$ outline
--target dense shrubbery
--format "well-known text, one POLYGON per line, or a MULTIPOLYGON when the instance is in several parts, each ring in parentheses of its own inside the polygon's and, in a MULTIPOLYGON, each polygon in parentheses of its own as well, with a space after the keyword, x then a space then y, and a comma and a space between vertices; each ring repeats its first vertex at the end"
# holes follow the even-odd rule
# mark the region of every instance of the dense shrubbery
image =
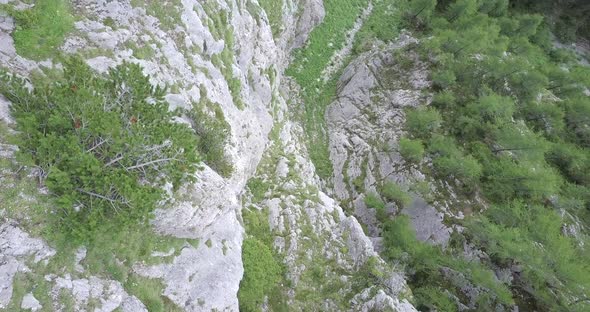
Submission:
POLYGON ((590 38, 590 19, 587 18, 590 14, 590 7, 587 1, 583 0, 516 0, 510 2, 514 7, 520 10, 527 11, 533 10, 548 16, 547 21, 559 39, 568 42, 575 41, 579 36, 590 38))
POLYGON ((182 180, 190 179, 199 159, 194 132, 185 124, 173 121, 179 112, 171 112, 163 98, 166 89, 152 86, 138 65, 124 64, 111 70, 107 76, 96 74, 80 59, 74 57, 65 60, 63 78, 50 82, 33 81, 35 87, 30 91, 23 80, 7 75, 2 75, 1 93, 12 102, 12 114, 17 122, 19 153, 20 158, 39 168, 41 180, 56 197, 59 209, 55 213, 59 221, 56 225, 80 239, 91 239, 89 233, 107 222, 135 222, 145 220, 163 197, 163 185, 168 182, 177 187, 182 180))
POLYGON ((281 263, 279 254, 273 250, 274 235, 273 237, 268 221, 268 214, 264 211, 255 211, 244 210, 243 215, 244 221, 249 237, 244 240, 242 247, 242 257, 244 269, 244 275, 240 284, 238 295, 240 307, 240 311, 260 311, 262 303, 268 295, 268 305, 271 310, 280 311, 284 311, 285 301, 285 297, 280 282, 284 281, 284 268, 281 263))
POLYGON ((268 246, 256 239, 249 238, 244 240, 242 247, 242 257, 244 260, 244 277, 240 284, 239 300, 241 311, 259 311, 264 299, 265 294, 269 293, 275 286, 281 277, 281 268, 274 258, 272 253, 268 246))
MULTIPOLYGON (((514 300, 523 309, 562 311, 585 311, 589 309, 588 292, 590 281, 584 272, 590 266, 586 249, 581 247, 587 240, 584 229, 574 238, 565 234, 563 225, 582 220, 587 224, 590 206, 590 98, 582 92, 590 86, 590 69, 580 64, 572 53, 553 46, 547 21, 552 20, 535 14, 523 14, 521 10, 535 4, 531 1, 512 1, 518 9, 510 8, 507 0, 478 1, 474 0, 421 0, 407 2, 404 23, 425 35, 422 53, 424 61, 432 63, 433 96, 432 108, 413 109, 407 112, 406 129, 411 137, 422 140, 433 163, 425 164, 434 176, 459 186, 465 197, 479 192, 492 207, 486 212, 473 215, 465 224, 464 238, 488 253, 491 262, 471 263, 467 266, 462 256, 463 243, 453 243, 446 251, 416 242, 410 226, 402 217, 384 223, 383 230, 387 256, 407 263, 415 296, 421 309, 456 310, 456 300, 448 300, 451 293, 464 303, 465 298, 459 290, 450 288, 448 277, 440 274, 440 268, 450 268, 472 278, 471 283, 489 290, 488 295, 483 294, 478 305, 482 309, 499 303, 509 304, 514 300), (491 269, 496 267, 518 271, 511 282, 502 282, 491 278, 491 269), (489 276, 479 280, 475 276, 489 276)), ((400 148, 405 159, 417 159, 409 140, 402 140, 400 148)), ((555 7, 547 1, 539 1, 548 7, 555 7)))
POLYGON ((418 109, 413 109, 408 111, 406 117, 406 127, 409 132, 415 137, 419 139, 427 139, 435 132, 440 128, 442 120, 439 112, 433 109, 429 108, 420 108, 418 109))
POLYGON ((419 163, 422 159, 424 155, 424 147, 422 141, 418 140, 413 140, 405 138, 401 138, 399 142, 399 152, 402 157, 407 161, 411 163, 419 163))
POLYGON ((449 277, 444 272, 456 272, 456 274, 462 274, 466 281, 480 288, 482 292, 479 303, 481 307, 492 307, 498 304, 512 304, 513 300, 507 286, 498 283, 493 273, 482 264, 464 259, 460 256, 452 254, 451 250, 443 251, 438 247, 417 240, 408 216, 401 215, 392 220, 386 221, 383 225, 384 249, 384 256, 392 260, 402 261, 411 271, 410 279, 418 310, 458 311, 458 303, 448 296, 448 291, 459 295, 462 291, 446 281, 449 277))

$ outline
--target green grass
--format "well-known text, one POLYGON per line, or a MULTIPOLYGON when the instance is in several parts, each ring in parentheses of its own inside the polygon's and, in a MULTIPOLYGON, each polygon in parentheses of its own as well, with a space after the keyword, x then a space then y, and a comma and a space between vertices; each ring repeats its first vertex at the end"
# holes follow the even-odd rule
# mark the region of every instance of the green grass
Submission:
POLYGON ((228 85, 234 104, 240 109, 244 109, 244 103, 241 96, 242 85, 240 79, 234 77, 233 66, 235 57, 234 48, 234 34, 233 29, 229 23, 229 14, 224 10, 219 8, 212 2, 204 2, 202 6, 208 17, 205 21, 206 24, 213 37, 217 40, 224 39, 224 48, 221 53, 212 55, 211 58, 212 63, 220 70, 228 85))
POLYGON ((71 13, 68 0, 37 0, 33 8, 22 11, 18 11, 7 5, 0 6, 0 10, 5 10, 16 20, 16 28, 12 35, 17 53, 23 57, 35 60, 41 60, 53 57, 57 55, 59 47, 63 44, 65 37, 73 28, 74 19, 71 13))
POLYGON ((234 35, 232 30, 228 28, 225 32, 225 45, 223 50, 220 54, 216 54, 211 57, 212 63, 220 70, 228 85, 234 104, 240 109, 244 109, 244 103, 241 98, 241 92, 242 86, 240 80, 234 76, 233 69, 233 65, 235 56, 233 51, 234 41, 234 35))
POLYGON ((240 288, 238 294, 239 302, 241 311, 259 311, 265 296, 268 296, 269 305, 272 311, 282 311, 285 304, 285 297, 282 285, 286 284, 284 273, 285 269, 283 265, 281 256, 274 250, 273 245, 274 236, 272 235, 268 220, 268 210, 260 211, 253 209, 243 211, 243 217, 248 237, 244 240, 242 254, 244 266, 244 276, 240 284, 240 288))
POLYGON ((327 133, 325 131, 324 111, 336 94, 336 75, 325 84, 321 80, 321 73, 327 66, 334 52, 341 48, 345 41, 345 34, 353 25, 367 1, 351 1, 345 4, 339 1, 325 1, 326 16, 323 23, 314 29, 311 33, 306 47, 294 53, 294 60, 285 73, 293 77, 303 89, 302 95, 305 103, 304 125, 307 136, 310 156, 316 168, 316 171, 321 178, 328 179, 332 176, 333 170, 329 157, 327 133))
MULTIPOLYGON (((316 168, 318 175, 325 180, 331 178, 333 171, 328 149, 328 137, 326 132, 324 116, 326 107, 331 103, 336 93, 337 78, 341 72, 336 72, 325 84, 321 78, 321 73, 329 64, 332 55, 344 45, 346 32, 351 29, 363 10, 367 5, 369 1, 363 0, 340 1, 336 0, 325 0, 324 4, 326 13, 323 23, 317 26, 310 34, 307 46, 294 52, 294 59, 285 74, 293 77, 301 87, 303 92, 301 94, 305 103, 305 111, 303 119, 310 156, 316 168)), ((369 25, 361 28, 360 33, 366 39, 375 36, 385 39, 393 38, 397 31, 397 27, 385 30, 391 23, 396 21, 395 14, 389 10, 384 11, 383 3, 389 3, 390 1, 378 2, 379 7, 373 12, 379 12, 368 18, 369 25)))
POLYGON ((142 7, 146 9, 146 13, 157 18, 160 22, 160 28, 165 31, 174 30, 181 22, 181 13, 180 11, 182 7, 181 1, 177 0, 131 0, 131 5, 134 7, 142 7))
POLYGON ((128 41, 127 44, 128 48, 130 48, 133 52, 133 56, 139 59, 141 59, 148 60, 153 58, 155 54, 155 52, 151 46, 148 43, 144 42, 139 47, 135 42, 131 41, 128 41))
POLYGON ((360 53, 364 51, 368 45, 376 39, 386 42, 395 39, 399 33, 399 32, 403 2, 395 0, 378 0, 373 2, 373 8, 372 13, 367 19, 357 34, 353 48, 355 53, 360 53))
POLYGON ((266 13, 274 37, 276 38, 280 33, 282 25, 282 14, 283 0, 260 0, 259 3, 266 13))
POLYGON ((206 1, 202 3, 202 7, 206 14, 209 19, 205 19, 205 23, 209 29, 212 35, 216 40, 220 40, 225 38, 225 32, 230 29, 228 26, 228 13, 224 10, 220 9, 215 2, 206 1))
POLYGON ((168 299, 161 294, 164 286, 160 280, 141 277, 137 275, 132 274, 125 284, 125 288, 131 295, 135 295, 146 307, 151 312, 179 312, 184 310, 174 304, 168 299))
POLYGON ((367 157, 366 156, 361 164, 361 172, 359 176, 355 177, 352 181, 356 191, 359 193, 361 193, 365 191, 365 180, 367 176, 368 170, 368 164, 369 158, 367 157))
POLYGON ((326 0, 324 3, 326 14, 323 23, 317 26, 310 34, 307 45, 302 49, 295 51, 293 61, 286 73, 296 79, 306 94, 319 93, 314 89, 323 87, 323 82, 317 81, 325 67, 327 66, 334 52, 341 48, 345 41, 345 34, 354 24, 367 4, 368 0, 353 0, 349 1, 331 0, 326 0))
POLYGON ((365 195, 364 201, 367 207, 372 209, 381 210, 385 208, 385 204, 378 194, 372 192, 365 195))
POLYGON ((253 196, 252 200, 254 201, 252 202, 258 202, 262 201, 265 197, 265 193, 269 188, 270 187, 269 183, 266 183, 263 179, 254 177, 256 178, 251 178, 247 183, 247 185, 253 196))
POLYGON ((58 302, 61 304, 63 311, 70 312, 74 312, 75 310, 75 302, 74 298, 70 292, 69 293, 66 289, 62 289, 59 291, 58 298, 58 302))

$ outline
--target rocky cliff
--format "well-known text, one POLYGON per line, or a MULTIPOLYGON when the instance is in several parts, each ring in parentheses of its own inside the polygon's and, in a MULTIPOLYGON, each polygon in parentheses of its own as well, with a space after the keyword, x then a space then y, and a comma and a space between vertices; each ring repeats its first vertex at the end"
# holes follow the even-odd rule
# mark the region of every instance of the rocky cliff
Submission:
MULTIPOLYGON (((363 183, 369 188, 380 178, 410 179, 404 175, 396 175, 399 157, 370 148, 367 142, 378 140, 393 146, 399 136, 400 108, 421 101, 420 89, 427 84, 423 70, 413 71, 408 81, 385 80, 375 76, 381 62, 392 62, 392 56, 377 48, 349 66, 341 77, 338 98, 328 109, 331 155, 335 169, 334 190, 323 189, 307 151, 304 132, 298 116, 303 104, 297 84, 282 74, 289 64, 291 51, 306 44, 309 33, 323 20, 325 13, 321 0, 285 0, 273 17, 256 1, 197 1, 193 0, 137 1, 80 0, 71 2, 75 24, 58 51, 81 55, 94 70, 102 72, 125 61, 139 64, 154 84, 173 86, 166 98, 172 107, 191 108, 195 103, 219 106, 229 129, 225 153, 233 168, 231 174, 223 176, 205 164, 197 173, 198 181, 184 186, 173 195, 173 200, 157 210, 152 224, 155 235, 184 239, 186 243, 151 253, 151 260, 127 264, 140 277, 162 282, 161 294, 176 309, 191 311, 237 311, 239 306, 237 295, 243 275, 242 243, 249 234, 244 227, 243 213, 259 213, 268 222, 273 239, 273 247, 283 260, 287 283, 282 287, 291 310, 375 310, 414 311, 403 275, 379 257, 372 242, 354 216, 345 214, 339 202, 349 198, 355 203, 360 199, 345 183, 346 176, 357 177, 365 161, 380 176, 368 175, 363 183), (384 97, 397 109, 384 111, 371 105, 374 96, 384 97), (370 90, 384 83, 405 85, 375 94, 370 90), (371 113, 379 116, 378 123, 366 121, 364 111, 377 109, 371 113), (257 195, 248 181, 253 178, 258 182, 257 195), (373 275, 370 283, 365 281, 368 266, 373 275), (394 130, 385 133, 378 130, 386 124, 394 130)), ((44 242, 27 219, 26 211, 36 200, 22 195, 20 210, 2 208, 0 231, 0 309, 50 310, 145 311, 148 305, 130 292, 120 282, 88 273, 85 248, 77 248, 71 270, 47 268, 47 263, 55 254, 50 242, 44 242), (25 274, 41 276, 50 294, 43 298, 34 297, 36 283, 21 283, 25 274)), ((59 59, 31 60, 17 54, 11 34, 16 28, 13 18, 0 14, 0 66, 22 77, 61 69, 59 59)), ((14 146, 3 140, 1 147, 3 159, 13 161, 14 146)), ((10 125, 9 103, 2 98, 0 110, 3 123, 10 125)), ((11 190, 20 192, 7 168, 0 177, 4 186, 13 183, 11 190)), ((448 233, 435 227, 427 236, 443 242, 448 233)), ((357 213, 370 225, 372 216, 362 210, 362 204, 354 204, 357 213)), ((9 0, 2 0, 18 10, 26 9, 30 4, 9 0)), ((397 47, 410 44, 414 39, 407 36, 393 44, 397 47)), ((348 54, 346 47, 338 53, 348 54)), ((370 227, 368 234, 377 235, 370 227)))

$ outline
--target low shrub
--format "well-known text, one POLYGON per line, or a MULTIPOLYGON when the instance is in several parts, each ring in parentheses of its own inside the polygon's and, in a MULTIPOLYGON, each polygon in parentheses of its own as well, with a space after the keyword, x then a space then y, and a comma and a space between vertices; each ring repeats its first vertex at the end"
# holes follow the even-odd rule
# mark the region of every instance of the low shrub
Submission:
POLYGON ((411 163, 419 163, 422 159, 424 155, 424 146, 420 140, 413 140, 405 138, 401 138, 399 142, 399 152, 402 157, 407 161, 411 163))
POLYGON ((55 214, 58 221, 56 226, 82 240, 90 239, 93 231, 107 222, 135 223, 147 220, 157 203, 164 199, 163 185, 169 182, 176 188, 184 181, 193 179, 192 173, 196 171, 199 155, 196 149, 197 136, 187 125, 173 121, 181 112, 170 112, 164 98, 165 88, 152 86, 138 65, 125 63, 109 71, 108 75, 100 75, 93 71, 80 58, 72 57, 64 60, 63 76, 51 82, 32 81, 34 88, 29 92, 26 81, 8 74, 0 74, 0 93, 13 103, 11 108, 18 132, 19 159, 26 159, 31 164, 39 168, 41 180, 56 199, 57 207, 55 214))
POLYGON ((393 202, 400 208, 407 207, 411 203, 412 199, 408 193, 401 189, 399 185, 393 182, 389 181, 384 184, 381 190, 381 195, 388 201, 393 202))
POLYGON ((248 238, 244 240, 242 247, 242 256, 244 268, 244 275, 240 285, 238 295, 240 311, 261 311, 260 305, 263 303, 265 295, 269 293, 274 288, 276 284, 281 278, 281 267, 274 257, 270 249, 262 242, 253 238, 248 238))

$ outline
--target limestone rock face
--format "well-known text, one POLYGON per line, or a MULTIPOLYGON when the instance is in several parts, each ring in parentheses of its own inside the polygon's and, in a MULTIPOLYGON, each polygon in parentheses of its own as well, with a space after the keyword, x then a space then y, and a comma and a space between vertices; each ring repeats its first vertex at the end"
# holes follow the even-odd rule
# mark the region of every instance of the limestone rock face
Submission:
POLYGON ((26 264, 26 259, 30 257, 34 263, 46 260, 55 254, 55 251, 45 244, 42 240, 30 237, 28 234, 19 229, 15 223, 0 216, 0 250, 0 308, 6 308, 10 302, 13 291, 13 277, 19 272, 26 272, 30 270, 26 264))
MULTIPOLYGON (((249 208, 267 210, 272 232, 275 238, 274 244, 278 251, 285 256, 288 279, 292 284, 292 289, 289 294, 289 307, 296 312, 318 309, 333 311, 345 309, 364 311, 373 307, 377 309, 399 311, 416 311, 406 299, 397 299, 409 292, 403 276, 381 259, 356 218, 345 215, 338 203, 319 188, 320 183, 304 143, 305 134, 301 125, 291 120, 288 114, 277 116, 276 128, 272 131, 277 134, 267 149, 257 171, 257 177, 263 180, 269 187, 265 201, 248 203, 249 208), (373 269, 384 273, 367 287, 380 294, 380 300, 370 295, 359 296, 366 288, 357 289, 353 280, 366 273, 367 269, 373 269), (320 296, 308 296, 302 299, 298 298, 297 294, 314 292, 321 293, 328 289, 339 289, 327 298, 320 296), (378 300, 378 303, 366 303, 373 300, 378 300)), ((295 90, 287 89, 281 93, 292 95, 288 101, 280 99, 276 104, 280 111, 288 112, 290 108, 302 105, 295 90)), ((296 88, 294 83, 284 83, 284 88, 296 88)))
MULTIPOLYGON (((172 107, 190 108, 195 103, 207 102, 219 105, 230 130, 225 151, 235 170, 225 178, 206 165, 197 174, 197 182, 183 186, 166 205, 157 210, 151 226, 161 235, 198 240, 199 244, 185 244, 182 249, 163 255, 172 258, 168 262, 154 265, 141 262, 133 264, 134 273, 161 281, 164 286, 162 295, 179 308, 188 311, 238 311, 237 293, 243 275, 242 244, 245 234, 241 215, 243 209, 268 208, 270 225, 275 235, 275 247, 284 258, 290 281, 289 300, 293 310, 378 310, 415 311, 405 296, 409 291, 402 276, 381 259, 355 217, 345 215, 337 202, 323 191, 305 147, 303 129, 292 113, 300 103, 297 86, 283 76, 291 50, 304 45, 311 30, 323 20, 325 13, 322 0, 283 0, 281 31, 273 36, 267 17, 256 1, 214 0, 210 1, 178 0, 161 2, 167 16, 129 0, 81 0, 72 2, 76 14, 75 30, 69 34, 60 50, 65 53, 82 55, 93 69, 101 73, 125 61, 139 64, 154 84, 173 86, 166 98, 172 107), (273 183, 272 195, 261 203, 251 203, 245 185, 256 174, 273 183), (353 290, 353 280, 368 265, 383 273, 377 284, 353 290), (314 292, 326 286, 340 287, 345 296, 307 301, 299 299, 297 294, 314 292), (227 23, 215 25, 219 15, 225 16, 227 23)), ((327 115, 334 130, 331 143, 336 171, 342 173, 346 145, 359 151, 350 168, 360 168, 361 157, 367 150, 372 128, 348 128, 343 126, 346 120, 357 122, 373 87, 379 83, 371 71, 392 58, 380 52, 364 56, 345 72, 341 80, 339 102, 333 104, 327 115)), ((79 249, 75 256, 75 274, 47 274, 44 279, 49 282, 55 310, 64 308, 58 297, 64 293, 71 297, 76 311, 82 311, 92 304, 98 306, 97 311, 146 311, 146 304, 126 291, 120 282, 88 275, 84 265, 85 249, 79 249)), ((10 303, 13 277, 20 271, 27 270, 22 258, 29 256, 40 262, 53 256, 53 251, 40 239, 32 238, 9 221, 3 221, 0 231, 0 309, 10 303)), ((41 68, 60 68, 60 64, 51 60, 36 62, 17 55, 10 33, 16 28, 10 17, 0 16, 0 66, 24 77, 41 68)), ((389 99, 397 99, 398 105, 414 105, 421 98, 419 90, 425 82, 424 73, 417 71, 414 87, 404 91, 382 93, 389 99)), ((336 199, 344 199, 346 187, 342 175, 335 177, 336 199)), ((385 155, 375 154, 369 164, 376 166, 381 158, 383 177, 394 171, 385 164, 385 155)), ((10 122, 8 103, 0 97, 0 116, 3 122, 10 122)), ((37 307, 32 296, 26 296, 21 304, 33 310, 37 307)), ((408 37, 397 44, 401 46, 415 40, 408 37)), ((399 112, 388 115, 394 121, 399 119, 399 112)), ((393 142, 399 135, 394 133, 387 139, 393 142)), ((368 185, 377 178, 371 176, 368 185)))
POLYGON ((121 284, 117 281, 105 280, 93 276, 87 279, 72 279, 68 274, 63 277, 49 276, 44 277, 55 284, 50 292, 54 303, 53 308, 58 311, 64 310, 64 306, 59 299, 61 292, 71 293, 76 311, 84 311, 91 300, 100 302, 100 307, 93 311, 110 312, 119 309, 125 312, 132 312, 137 311, 139 312, 148 311, 143 303, 137 297, 128 295, 121 284))
POLYGON ((379 236, 374 210, 365 207, 364 196, 369 193, 377 193, 378 185, 388 181, 393 181, 403 185, 415 180, 424 180, 423 175, 402 159, 397 150, 399 139, 404 135, 403 126, 405 119, 404 108, 427 104, 430 99, 420 91, 429 85, 425 65, 419 62, 415 54, 401 52, 415 64, 409 68, 402 68, 399 56, 393 53, 419 41, 403 33, 396 42, 382 46, 377 46, 361 55, 347 66, 339 80, 336 100, 328 108, 326 114, 330 139, 330 155, 334 169, 334 195, 338 200, 350 202, 348 208, 364 223, 368 225, 369 236, 379 236))
MULTIPOLYGON (((365 196, 370 193, 379 195, 381 186, 388 182, 394 182, 411 195, 411 201, 407 207, 399 207, 394 203, 386 203, 385 209, 390 216, 404 214, 409 216, 419 240, 445 246, 453 229, 442 222, 445 217, 461 219, 463 214, 454 212, 449 208, 457 201, 461 201, 454 194, 453 188, 447 183, 429 179, 413 164, 405 161, 399 152, 399 141, 404 135, 405 109, 414 107, 430 105, 431 97, 425 90, 429 85, 427 65, 422 63, 411 46, 419 43, 417 39, 403 33, 396 41, 388 44, 376 44, 351 62, 345 69, 339 80, 336 100, 327 107, 326 117, 330 142, 330 156, 334 170, 334 197, 347 204, 345 208, 367 226, 367 232, 377 250, 381 248, 380 230, 374 209, 367 207, 365 203, 365 196), (426 186, 428 190, 419 192, 411 187, 419 183, 426 186), (448 196, 437 196, 444 193, 448 196)), ((423 162, 423 166, 431 166, 430 161, 427 157, 423 162)))

